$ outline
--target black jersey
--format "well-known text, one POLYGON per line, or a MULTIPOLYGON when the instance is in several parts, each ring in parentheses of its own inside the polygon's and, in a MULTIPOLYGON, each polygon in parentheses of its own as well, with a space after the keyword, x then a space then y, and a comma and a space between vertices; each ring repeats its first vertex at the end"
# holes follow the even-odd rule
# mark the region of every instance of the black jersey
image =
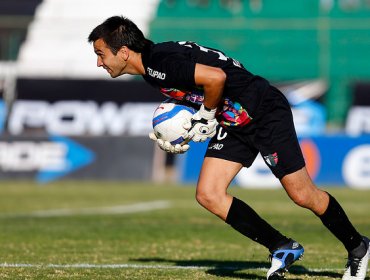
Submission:
POLYGON ((195 65, 197 63, 220 68, 225 72, 227 77, 225 82, 223 94, 223 103, 219 108, 217 116, 220 123, 225 126, 243 126, 251 120, 263 93, 269 85, 267 81, 247 71, 241 63, 234 59, 227 56, 222 52, 218 50, 201 46, 193 42, 165 42, 151 45, 142 53, 142 59, 146 74, 142 77, 150 84, 161 89, 162 93, 175 98, 179 90, 184 93, 181 97, 191 102, 200 103, 203 101, 203 90, 197 86, 194 79, 195 65), (175 90, 177 93, 171 94, 175 90))

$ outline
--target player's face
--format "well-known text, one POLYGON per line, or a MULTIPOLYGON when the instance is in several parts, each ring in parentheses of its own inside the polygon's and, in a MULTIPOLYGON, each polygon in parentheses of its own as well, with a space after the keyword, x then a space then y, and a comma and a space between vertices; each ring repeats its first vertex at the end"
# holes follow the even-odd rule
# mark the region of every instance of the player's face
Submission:
POLYGON ((103 67, 110 75, 113 78, 117 77, 125 73, 125 69, 127 65, 122 53, 122 52, 119 51, 115 56, 104 41, 103 39, 99 39, 94 42, 93 47, 94 45, 94 52, 96 53, 97 57, 97 66, 99 67, 103 67))

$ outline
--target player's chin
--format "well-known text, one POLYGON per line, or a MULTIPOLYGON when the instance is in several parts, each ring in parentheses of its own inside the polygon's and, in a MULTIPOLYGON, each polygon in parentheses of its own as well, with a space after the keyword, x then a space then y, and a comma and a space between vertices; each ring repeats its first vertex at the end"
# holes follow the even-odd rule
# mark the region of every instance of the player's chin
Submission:
POLYGON ((116 72, 115 74, 111 69, 107 68, 106 69, 107 73, 113 78, 116 78, 118 76, 116 72))
POLYGON ((119 76, 120 75, 112 72, 109 73, 112 78, 115 78, 119 76))

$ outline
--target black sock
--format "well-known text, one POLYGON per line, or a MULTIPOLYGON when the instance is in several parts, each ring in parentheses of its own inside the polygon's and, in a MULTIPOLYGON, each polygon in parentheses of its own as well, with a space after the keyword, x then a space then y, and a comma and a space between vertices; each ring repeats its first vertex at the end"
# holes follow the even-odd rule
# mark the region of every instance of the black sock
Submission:
POLYGON ((348 252, 352 251, 360 245, 362 241, 362 237, 353 226, 349 220, 343 209, 340 205, 335 198, 329 194, 329 202, 328 207, 324 214, 319 217, 323 223, 334 235, 336 237, 343 243, 348 252))
POLYGON ((283 235, 275 229, 259 216, 252 208, 242 201, 234 197, 231 206, 226 219, 226 223, 230 225, 235 229, 245 236, 251 239, 268 248, 270 252, 272 252, 285 243, 289 242, 289 239, 283 235))

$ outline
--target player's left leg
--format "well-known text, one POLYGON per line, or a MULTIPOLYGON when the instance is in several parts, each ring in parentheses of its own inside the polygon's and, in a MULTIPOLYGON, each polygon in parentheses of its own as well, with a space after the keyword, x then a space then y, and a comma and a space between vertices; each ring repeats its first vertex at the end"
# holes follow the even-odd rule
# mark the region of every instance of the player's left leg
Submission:
POLYGON ((239 163, 222 159, 210 157, 205 157, 202 166, 198 181, 196 192, 196 198, 200 205, 202 206, 225 221, 234 197, 226 193, 230 183, 243 166, 239 163))
POLYGON ((345 212, 335 198, 328 193, 317 188, 312 181, 305 168, 301 169, 285 176, 280 180, 290 198, 298 205, 308 209, 315 213, 320 218, 323 223, 344 245, 348 252, 348 258, 347 269, 342 279, 356 279, 361 280, 365 279, 370 252, 369 247, 369 239, 360 235, 349 220, 345 212))
POLYGON ((274 228, 263 219, 249 206, 244 202, 227 194, 227 189, 231 181, 243 166, 239 163, 219 158, 210 157, 206 157, 203 164, 198 182, 196 198, 199 203, 208 210, 218 216, 240 233, 249 238, 268 248, 271 253, 272 265, 268 272, 268 279, 282 279, 285 272, 291 264, 302 256, 304 251, 303 247, 295 241, 286 237, 274 228))
POLYGON ((291 241, 275 229, 257 214, 251 207, 241 200, 228 194, 227 191, 230 183, 243 166, 240 163, 215 157, 205 157, 200 174, 197 186, 196 195, 197 201, 205 208, 223 220, 245 236, 268 248, 271 252, 277 248, 291 241))

